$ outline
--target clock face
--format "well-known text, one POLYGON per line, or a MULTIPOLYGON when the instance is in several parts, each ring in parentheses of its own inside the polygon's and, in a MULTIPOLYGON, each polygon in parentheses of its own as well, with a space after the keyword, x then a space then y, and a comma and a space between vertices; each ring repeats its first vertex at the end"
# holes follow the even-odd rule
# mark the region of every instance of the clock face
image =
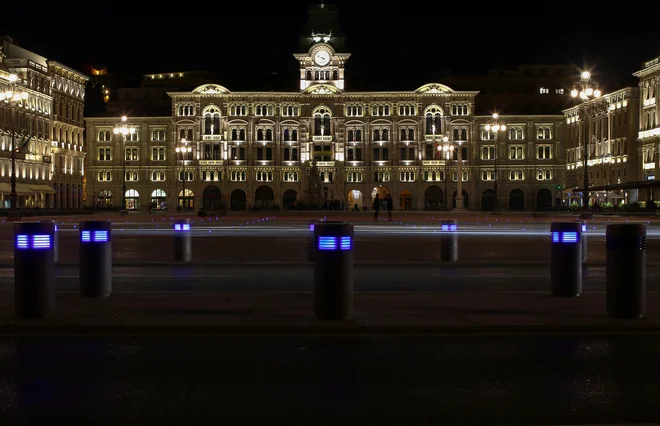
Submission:
POLYGON ((324 66, 329 63, 330 60, 330 56, 328 52, 324 50, 320 50, 315 54, 314 59, 315 63, 320 66, 324 66))

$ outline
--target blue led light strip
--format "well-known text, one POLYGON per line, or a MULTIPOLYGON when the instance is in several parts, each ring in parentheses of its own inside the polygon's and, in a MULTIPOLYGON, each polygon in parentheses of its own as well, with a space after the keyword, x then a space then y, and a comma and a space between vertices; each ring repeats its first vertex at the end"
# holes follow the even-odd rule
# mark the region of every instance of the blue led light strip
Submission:
POLYGON ((31 235, 26 235, 22 234, 16 236, 15 244, 17 249, 50 249, 52 246, 52 240, 51 236, 47 234, 31 235))
POLYGON ((318 250, 337 250, 337 239, 336 237, 328 236, 319 236, 318 238, 318 242, 317 244, 318 250))
POLYGON ((191 227, 191 225, 186 223, 187 224, 180 224, 176 223, 174 227, 175 231, 190 231, 191 227))
POLYGON ((567 243, 571 244, 579 242, 579 236, 578 232, 552 232, 552 243, 567 243))
POLYGON ((352 248, 352 238, 349 236, 342 236, 344 237, 340 237, 340 250, 351 250, 352 248))

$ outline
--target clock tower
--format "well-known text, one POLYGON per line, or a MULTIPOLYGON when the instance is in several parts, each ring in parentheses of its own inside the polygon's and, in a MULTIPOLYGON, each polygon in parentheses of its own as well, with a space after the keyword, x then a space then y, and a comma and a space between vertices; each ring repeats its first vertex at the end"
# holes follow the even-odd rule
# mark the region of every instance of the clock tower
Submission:
POLYGON ((345 41, 337 20, 337 12, 333 5, 322 3, 310 8, 308 21, 301 39, 301 47, 308 51, 304 53, 294 54, 300 65, 300 90, 304 91, 315 85, 319 85, 319 90, 333 90, 328 85, 333 87, 337 90, 344 90, 345 85, 344 74, 344 64, 351 54, 345 53, 337 53, 336 49, 341 49, 345 41))

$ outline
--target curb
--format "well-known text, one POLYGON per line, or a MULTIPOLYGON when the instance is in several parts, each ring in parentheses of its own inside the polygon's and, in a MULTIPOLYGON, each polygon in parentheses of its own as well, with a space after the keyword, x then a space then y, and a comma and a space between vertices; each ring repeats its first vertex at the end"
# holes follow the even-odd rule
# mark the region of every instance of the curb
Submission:
POLYGON ((465 336, 504 335, 528 335, 532 334, 551 335, 592 334, 660 334, 660 324, 648 325, 642 324, 643 320, 616 320, 621 322, 617 324, 565 325, 520 325, 484 326, 419 326, 415 325, 385 326, 369 326, 349 320, 333 323, 327 323, 316 325, 280 326, 203 326, 197 325, 183 326, 174 324, 153 326, 129 325, 98 325, 36 324, 10 324, 0 326, 0 336, 23 335, 54 337, 58 335, 85 336, 110 335, 127 336, 132 335, 165 336, 178 336, 187 337, 217 335, 228 336, 271 336, 275 335, 320 336, 401 335, 461 335, 465 336))

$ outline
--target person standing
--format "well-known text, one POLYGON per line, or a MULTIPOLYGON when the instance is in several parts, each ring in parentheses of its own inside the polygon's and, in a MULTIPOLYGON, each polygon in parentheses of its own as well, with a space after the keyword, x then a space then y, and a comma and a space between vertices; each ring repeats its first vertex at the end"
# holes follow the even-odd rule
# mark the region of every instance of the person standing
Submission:
POLYGON ((378 194, 376 194, 373 204, 374 215, 373 217, 374 221, 377 221, 379 217, 380 203, 381 202, 380 198, 378 194))
POLYGON ((388 215, 388 221, 392 221, 393 201, 393 200, 390 194, 388 193, 385 200, 386 202, 386 207, 388 215))

